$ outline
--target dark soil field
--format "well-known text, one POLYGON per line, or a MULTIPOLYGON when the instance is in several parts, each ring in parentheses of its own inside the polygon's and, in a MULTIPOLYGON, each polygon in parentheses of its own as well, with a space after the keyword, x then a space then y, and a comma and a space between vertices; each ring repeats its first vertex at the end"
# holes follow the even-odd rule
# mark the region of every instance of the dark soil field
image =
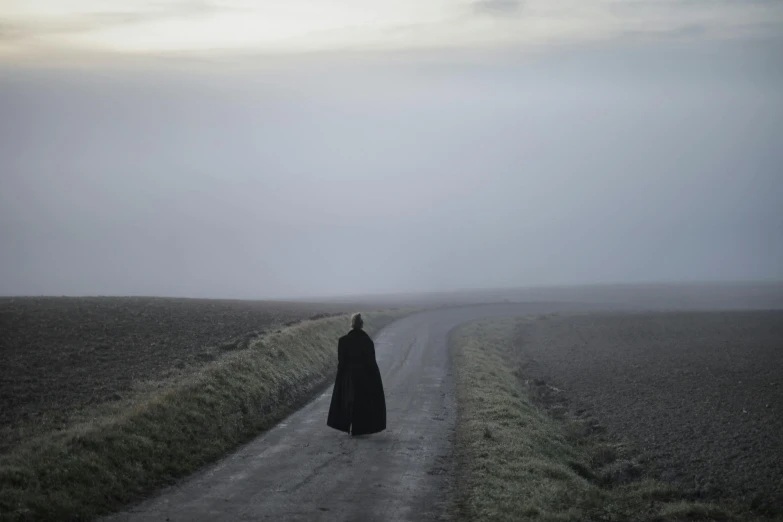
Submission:
POLYGON ((645 473, 675 485, 695 499, 731 503, 763 513, 783 513, 783 311, 745 311, 741 312, 700 312, 551 315, 529 320, 519 328, 515 344, 523 378, 549 390, 549 396, 558 395, 574 415, 597 419, 595 429, 629 443, 639 455, 638 462, 645 473))
POLYGON ((353 311, 350 304, 332 305, 307 303, 149 298, 0 298, 0 453, 31 433, 43 432, 64 423, 73 412, 80 409, 122 399, 134 391, 140 382, 166 378, 178 370, 191 370, 232 350, 243 347, 254 336, 315 315, 353 311))

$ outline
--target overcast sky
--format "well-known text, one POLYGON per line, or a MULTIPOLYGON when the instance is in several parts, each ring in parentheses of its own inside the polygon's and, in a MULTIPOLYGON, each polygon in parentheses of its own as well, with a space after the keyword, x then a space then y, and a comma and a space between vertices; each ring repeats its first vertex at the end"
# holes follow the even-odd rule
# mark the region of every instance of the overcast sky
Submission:
POLYGON ((783 280, 783 2, 776 0, 654 0, 314 1, 182 1, 6 0, 0 3, 0 294, 157 295, 263 298, 549 284, 758 279, 783 280))

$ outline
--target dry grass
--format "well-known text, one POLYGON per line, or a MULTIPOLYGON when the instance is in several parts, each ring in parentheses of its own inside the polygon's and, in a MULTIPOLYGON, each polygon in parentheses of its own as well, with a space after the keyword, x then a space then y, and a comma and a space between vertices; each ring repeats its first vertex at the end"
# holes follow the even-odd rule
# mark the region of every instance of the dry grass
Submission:
POLYGON ((590 437, 590 427, 564 419, 558 420, 536 407, 529 396, 530 391, 515 373, 510 352, 514 334, 521 320, 505 319, 469 324, 455 331, 452 342, 457 370, 459 415, 457 452, 459 465, 457 519, 473 521, 584 521, 588 520, 621 521, 736 520, 731 513, 721 507, 685 501, 670 486, 642 478, 622 447, 609 446, 590 437))
POLYGON ((377 309, 382 307, 355 307, 350 304, 318 304, 314 303, 131 297, 40 297, 0 298, 0 412, 0 455, 31 437, 69 425, 75 415, 89 419, 95 406, 111 406, 119 412, 140 392, 148 392, 147 382, 169 381, 173 377, 188 375, 234 351, 240 350, 259 337, 303 320, 321 318, 325 313, 344 314, 357 309, 377 309))
MULTIPOLYGON (((247 348, 235 351, 219 360, 202 367, 196 373, 157 385, 113 415, 98 415, 89 421, 36 439, 16 448, 12 454, 0 457, 0 520, 87 520, 132 502, 212 461, 276 423, 307 400, 329 380, 335 368, 336 339, 346 331, 347 315, 304 322, 252 342, 247 348)), ((405 311, 367 313, 366 329, 371 333, 404 315, 405 311)))

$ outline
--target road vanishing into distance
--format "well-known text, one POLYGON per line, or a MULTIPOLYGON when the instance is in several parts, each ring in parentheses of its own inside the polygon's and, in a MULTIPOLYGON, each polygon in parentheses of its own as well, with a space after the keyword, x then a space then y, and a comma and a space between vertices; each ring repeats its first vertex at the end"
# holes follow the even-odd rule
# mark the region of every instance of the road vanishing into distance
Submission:
POLYGON ((448 347, 448 334, 457 325, 476 319, 561 311, 578 307, 554 303, 486 305, 432 310, 407 317, 383 329, 375 338, 377 358, 384 384, 387 404, 387 430, 378 434, 355 438, 327 427, 326 421, 331 395, 331 386, 313 401, 272 429, 224 459, 129 510, 106 518, 106 522, 271 520, 280 521, 416 521, 441 520, 447 513, 454 461, 452 454, 456 416, 453 375, 448 347))
POLYGON ((750 299, 740 292, 737 297, 689 301, 673 294, 665 305, 659 298, 632 305, 588 299, 571 302, 557 301, 472 305, 434 309, 406 317, 383 329, 375 338, 377 359, 383 379, 387 404, 387 430, 382 433, 355 438, 325 426, 331 395, 331 386, 309 404, 234 453, 126 511, 106 518, 106 522, 187 521, 355 521, 359 522, 432 521, 447 518, 454 476, 453 444, 455 435, 456 407, 453 372, 448 345, 449 333, 460 324, 475 320, 556 312, 635 311, 665 308, 733 308, 767 307, 769 299, 750 299))

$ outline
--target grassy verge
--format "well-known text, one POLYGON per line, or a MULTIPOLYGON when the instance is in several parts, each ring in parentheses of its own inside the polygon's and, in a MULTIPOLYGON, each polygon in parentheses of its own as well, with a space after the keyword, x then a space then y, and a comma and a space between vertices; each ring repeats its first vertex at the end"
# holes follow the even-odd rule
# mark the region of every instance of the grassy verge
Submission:
POLYGON ((468 324, 454 332, 452 340, 457 376, 459 415, 457 447, 459 474, 458 482, 457 519, 473 521, 517 521, 532 520, 555 521, 625 521, 737 520, 742 518, 721 507, 687 501, 669 486, 643 477, 628 451, 618 444, 612 444, 591 436, 589 424, 564 417, 557 419, 536 406, 535 393, 544 393, 519 378, 520 372, 515 367, 511 341, 516 328, 523 327, 525 319, 504 319, 468 324))
MULTIPOLYGON (((0 458, 0 521, 52 520, 87 520, 112 511, 192 472, 272 426, 305 402, 327 383, 335 368, 336 339, 347 331, 347 315, 300 323, 255 341, 246 348, 232 353, 130 405, 120 413, 98 417, 89 422, 30 441, 0 458)), ((371 334, 409 312, 394 311, 366 314, 366 330, 371 334)))

